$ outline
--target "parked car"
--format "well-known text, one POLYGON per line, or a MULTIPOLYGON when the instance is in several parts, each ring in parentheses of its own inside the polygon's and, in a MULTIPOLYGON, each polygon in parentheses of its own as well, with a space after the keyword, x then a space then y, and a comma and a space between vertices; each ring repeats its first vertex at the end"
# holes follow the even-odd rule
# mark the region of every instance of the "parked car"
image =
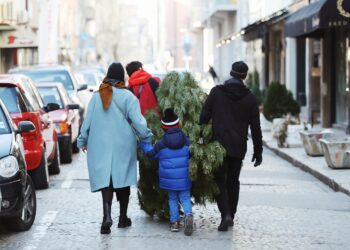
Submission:
POLYGON ((86 71, 95 72, 102 74, 104 77, 107 73, 106 70, 100 65, 96 64, 94 65, 90 65, 80 66, 78 70, 78 71, 82 70, 86 71))
POLYGON ((77 140, 79 133, 79 126, 80 122, 79 111, 79 104, 73 104, 68 95, 64 87, 61 83, 39 83, 35 84, 43 100, 45 105, 49 105, 51 103, 55 103, 59 105, 59 109, 51 112, 49 112, 55 126, 58 137, 60 157, 62 163, 68 163, 72 162, 72 154, 80 152, 77 146, 77 140))
POLYGON ((0 217, 1 223, 16 231, 24 231, 30 229, 35 219, 36 213, 36 199, 35 188, 30 176, 27 174, 26 163, 24 153, 24 149, 21 134, 30 133, 35 132, 35 127, 33 123, 28 121, 23 121, 19 122, 18 127, 14 124, 4 104, 0 101, 0 178, 0 217))
POLYGON ((82 123, 84 118, 85 110, 85 106, 88 104, 83 102, 83 100, 87 100, 89 95, 88 91, 82 91, 87 89, 87 84, 78 84, 72 72, 68 66, 62 65, 40 65, 36 66, 22 67, 12 69, 8 72, 12 74, 17 73, 26 75, 31 78, 33 82, 40 83, 49 83, 47 82, 55 83, 59 82, 63 84, 69 95, 72 101, 80 106, 79 112, 80 116, 80 122, 82 123))
POLYGON ((23 140, 25 152, 25 156, 28 170, 31 176, 36 188, 41 189, 48 188, 49 180, 49 173, 54 174, 60 173, 58 146, 57 136, 54 125, 48 112, 58 109, 57 104, 44 105, 39 93, 29 78, 23 75, 4 75, 0 77, 0 98, 4 103, 10 114, 12 119, 17 125, 22 121, 30 121, 36 126, 36 131, 23 134, 23 140))
POLYGON ((99 86, 102 82, 105 76, 100 71, 96 71, 84 69, 85 70, 77 70, 76 73, 82 76, 81 81, 83 81, 82 84, 87 84, 88 90, 91 92, 98 90, 99 86))
POLYGON ((78 69, 75 73, 76 77, 81 84, 87 84, 89 92, 88 94, 83 97, 83 102, 87 104, 88 104, 92 96, 94 91, 97 91, 105 76, 99 71, 95 69, 78 69))

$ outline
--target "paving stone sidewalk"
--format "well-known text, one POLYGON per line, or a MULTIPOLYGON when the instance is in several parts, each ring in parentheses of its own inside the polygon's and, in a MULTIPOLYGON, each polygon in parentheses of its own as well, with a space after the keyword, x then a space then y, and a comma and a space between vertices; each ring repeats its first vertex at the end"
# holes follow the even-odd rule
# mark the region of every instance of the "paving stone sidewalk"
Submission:
MULTIPOLYGON (((333 190, 342 192, 350 196, 350 169, 333 169, 329 168, 323 156, 317 157, 312 157, 307 155, 303 147, 280 148, 277 146, 277 142, 274 138, 271 130, 272 124, 268 121, 261 114, 261 124, 263 132, 263 141, 264 145, 271 150, 277 155, 291 163, 295 166, 309 173, 324 183, 332 188, 333 190)), ((292 134, 294 140, 300 137, 298 133, 292 134)), ((336 131, 337 134, 342 132, 336 131)))

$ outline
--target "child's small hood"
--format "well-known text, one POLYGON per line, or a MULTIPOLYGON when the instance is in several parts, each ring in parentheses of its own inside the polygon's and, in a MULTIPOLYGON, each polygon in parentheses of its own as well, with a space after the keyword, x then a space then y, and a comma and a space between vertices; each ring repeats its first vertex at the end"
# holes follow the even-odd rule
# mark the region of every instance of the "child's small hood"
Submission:
POLYGON ((186 137, 182 130, 177 128, 172 128, 174 129, 169 129, 164 135, 164 142, 165 146, 171 149, 179 149, 186 145, 186 137))

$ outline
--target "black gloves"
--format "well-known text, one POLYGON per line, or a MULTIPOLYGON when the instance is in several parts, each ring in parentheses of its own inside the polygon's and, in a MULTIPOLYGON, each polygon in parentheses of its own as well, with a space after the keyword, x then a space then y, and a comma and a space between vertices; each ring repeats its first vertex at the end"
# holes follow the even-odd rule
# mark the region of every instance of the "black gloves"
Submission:
POLYGON ((256 167, 260 165, 261 165, 262 161, 262 154, 258 154, 254 153, 252 158, 252 162, 256 162, 254 163, 254 167, 256 167))

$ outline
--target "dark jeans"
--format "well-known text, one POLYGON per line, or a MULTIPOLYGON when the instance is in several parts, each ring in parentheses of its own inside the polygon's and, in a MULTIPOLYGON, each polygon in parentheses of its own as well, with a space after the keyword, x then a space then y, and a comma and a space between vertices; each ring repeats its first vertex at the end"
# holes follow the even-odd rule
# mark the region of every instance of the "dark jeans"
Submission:
POLYGON ((222 218, 229 214, 233 219, 238 208, 237 207, 239 198, 240 184, 239 178, 241 170, 242 164, 242 160, 240 159, 230 157, 226 156, 222 165, 220 166, 215 175, 215 180, 217 185, 219 189, 219 194, 215 197, 219 210, 221 214, 222 218))

